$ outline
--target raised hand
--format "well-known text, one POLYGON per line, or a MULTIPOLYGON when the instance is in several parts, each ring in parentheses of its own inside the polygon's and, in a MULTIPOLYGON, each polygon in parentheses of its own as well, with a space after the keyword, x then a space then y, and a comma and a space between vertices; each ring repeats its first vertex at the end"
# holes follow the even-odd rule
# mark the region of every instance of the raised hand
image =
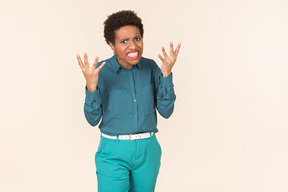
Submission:
POLYGON ((97 90, 98 78, 100 70, 104 67, 105 63, 104 61, 98 68, 96 68, 98 61, 98 59, 100 58, 96 57, 94 62, 92 66, 90 67, 89 65, 87 53, 84 53, 84 65, 83 63, 80 56, 77 54, 76 54, 78 61, 78 63, 86 80, 87 86, 88 91, 89 91, 93 92, 97 90))
POLYGON ((170 55, 168 56, 166 52, 164 47, 162 47, 162 52, 164 57, 162 57, 159 53, 158 56, 162 62, 161 70, 163 77, 169 76, 171 73, 173 67, 177 59, 177 56, 179 52, 181 45, 181 43, 178 44, 175 51, 173 48, 173 44, 174 43, 170 42, 170 55))

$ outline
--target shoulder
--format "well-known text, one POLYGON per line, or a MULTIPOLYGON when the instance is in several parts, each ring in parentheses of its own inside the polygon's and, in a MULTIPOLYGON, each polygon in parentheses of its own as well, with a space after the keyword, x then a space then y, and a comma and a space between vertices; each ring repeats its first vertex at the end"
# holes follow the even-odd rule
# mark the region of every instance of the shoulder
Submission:
POLYGON ((147 58, 145 57, 141 57, 141 60, 140 61, 142 66, 146 67, 145 68, 149 67, 147 68, 152 68, 153 69, 158 68, 158 66, 156 62, 152 59, 147 58))
POLYGON ((102 60, 97 63, 97 67, 99 67, 104 61, 106 65, 108 62, 108 64, 112 62, 112 57, 104 60, 102 60))
POLYGON ((142 64, 142 67, 140 68, 145 69, 142 71, 147 71, 151 72, 152 76, 156 78, 157 79, 160 75, 161 77, 161 70, 157 64, 153 59, 149 59, 149 58, 142 57, 141 60, 142 64))
POLYGON ((104 61, 105 63, 105 65, 100 72, 101 74, 101 72, 106 74, 107 73, 111 73, 116 72, 119 67, 119 65, 116 60, 116 58, 117 57, 113 56, 112 57, 98 62, 97 67, 99 67, 104 61))

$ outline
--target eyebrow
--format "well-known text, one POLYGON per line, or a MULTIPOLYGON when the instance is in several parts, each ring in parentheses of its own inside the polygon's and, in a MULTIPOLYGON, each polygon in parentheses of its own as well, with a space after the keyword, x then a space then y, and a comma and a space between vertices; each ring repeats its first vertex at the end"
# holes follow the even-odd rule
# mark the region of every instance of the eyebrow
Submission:
POLYGON ((129 38, 124 38, 119 40, 120 42, 125 40, 129 40, 129 38))
MULTIPOLYGON (((127 37, 125 37, 119 40, 120 42, 125 40, 129 40, 131 38, 127 37)), ((142 36, 140 35, 137 35, 131 39, 138 38, 142 38, 142 36)))

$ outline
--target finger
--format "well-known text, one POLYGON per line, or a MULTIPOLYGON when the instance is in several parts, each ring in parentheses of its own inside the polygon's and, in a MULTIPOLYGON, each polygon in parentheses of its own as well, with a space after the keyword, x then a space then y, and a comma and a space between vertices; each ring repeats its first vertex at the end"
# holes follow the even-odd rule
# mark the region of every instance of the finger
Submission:
POLYGON ((169 56, 168 56, 164 47, 162 47, 162 52, 166 60, 166 58, 169 58, 169 56))
POLYGON ((100 73, 101 68, 102 69, 106 63, 104 62, 96 69, 98 73, 99 71, 100 73))
POLYGON ((88 68, 89 66, 88 58, 87 53, 84 53, 84 59, 85 67, 88 68))
POLYGON ((158 55, 158 56, 163 63, 165 59, 159 54, 158 55))
POLYGON ((175 57, 177 57, 178 54, 181 46, 181 44, 180 42, 177 46, 175 53, 175 57))
POLYGON ((173 56, 174 55, 173 42, 170 42, 170 56, 173 56))
POLYGON ((96 57, 92 66, 94 68, 96 68, 99 58, 100 57, 96 57))
POLYGON ((80 54, 76 54, 76 55, 78 62, 79 65, 82 70, 83 70, 84 66, 80 56, 78 55, 80 54))

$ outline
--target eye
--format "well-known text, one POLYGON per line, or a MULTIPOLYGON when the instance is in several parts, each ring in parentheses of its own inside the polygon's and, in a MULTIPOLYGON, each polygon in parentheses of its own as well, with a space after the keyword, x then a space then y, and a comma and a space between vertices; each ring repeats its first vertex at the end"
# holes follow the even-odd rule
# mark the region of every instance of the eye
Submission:
POLYGON ((136 43, 137 41, 141 41, 143 39, 140 37, 135 37, 134 41, 135 39, 136 43))
POLYGON ((126 39, 123 40, 119 43, 124 44, 125 44, 129 41, 126 39))

